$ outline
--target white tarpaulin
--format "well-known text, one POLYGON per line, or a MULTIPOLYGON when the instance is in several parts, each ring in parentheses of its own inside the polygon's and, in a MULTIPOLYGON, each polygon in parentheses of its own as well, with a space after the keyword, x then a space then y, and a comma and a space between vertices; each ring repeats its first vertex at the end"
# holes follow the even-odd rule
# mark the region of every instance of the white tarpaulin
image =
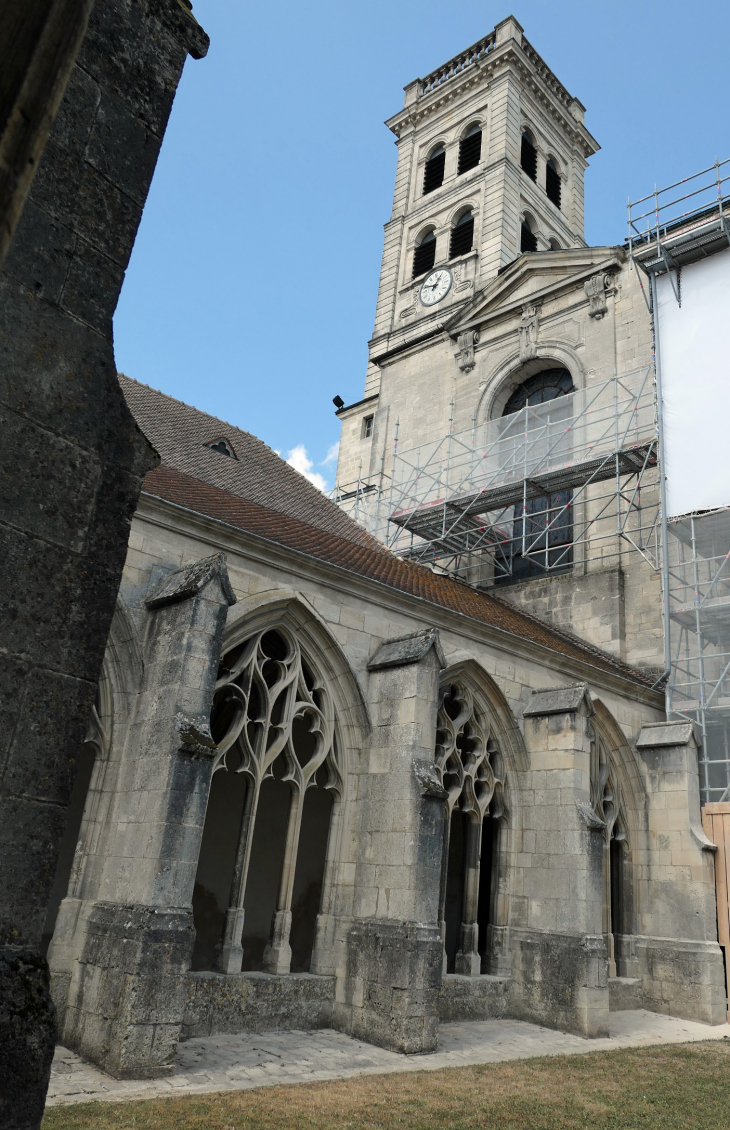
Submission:
POLYGON ((730 248, 681 269, 681 308, 677 303, 669 277, 665 275, 657 278, 659 352, 663 394, 668 513, 671 517, 730 504, 730 248))

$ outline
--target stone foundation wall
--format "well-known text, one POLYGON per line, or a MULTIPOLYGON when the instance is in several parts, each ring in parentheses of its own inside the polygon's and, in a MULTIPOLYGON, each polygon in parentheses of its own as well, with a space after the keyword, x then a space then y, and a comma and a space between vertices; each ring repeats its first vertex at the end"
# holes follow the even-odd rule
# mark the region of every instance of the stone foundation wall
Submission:
POLYGON ((188 974, 187 994, 180 1040, 220 1034, 235 1034, 240 1032, 324 1028, 331 1026, 335 991, 335 976, 316 976, 308 973, 279 976, 256 972, 227 975, 206 972, 188 974))

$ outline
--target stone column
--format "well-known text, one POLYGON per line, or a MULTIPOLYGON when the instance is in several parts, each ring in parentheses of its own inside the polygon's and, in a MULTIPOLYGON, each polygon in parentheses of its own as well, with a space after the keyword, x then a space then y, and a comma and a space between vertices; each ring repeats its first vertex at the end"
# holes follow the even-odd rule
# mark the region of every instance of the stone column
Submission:
POLYGON ((72 973, 64 1037, 67 1044, 118 1078, 151 1078, 171 1073, 183 1014, 186 977, 195 940, 191 902, 216 747, 208 727, 228 606, 235 603, 222 553, 169 574, 145 601, 150 617, 143 686, 129 734, 112 819, 115 825, 104 876, 108 900, 97 902, 90 912, 83 952, 72 973))
POLYGON ((638 763, 646 786, 649 847, 645 866, 638 868, 638 935, 634 941, 642 984, 644 1005, 650 1010, 706 1023, 717 1024, 727 1021, 723 956, 717 938, 714 862, 715 845, 705 835, 701 822, 696 732, 692 722, 679 720, 644 726, 637 741, 638 763))
POLYGON ((590 805, 590 719, 593 709, 587 685, 581 683, 535 692, 524 713, 525 739, 530 763, 525 796, 532 796, 532 806, 524 808, 524 832, 534 838, 534 853, 523 862, 521 878, 525 926, 510 929, 515 985, 515 1016, 590 1037, 608 1035, 609 1006, 607 980, 607 957, 602 931, 602 865, 604 825, 590 805))
POLYGON ((434 761, 439 680, 445 662, 435 629, 386 642, 368 663, 371 674, 369 692, 375 723, 361 808, 360 855, 355 880, 354 924, 350 932, 347 994, 353 1034, 381 1046, 408 1053, 433 1051, 438 1032, 438 1003, 442 972, 442 943, 439 922, 439 895, 444 834, 445 794, 435 774, 434 761))
MULTIPOLYGON (((62 43, 78 45, 83 23, 71 15, 91 12, 87 31, 44 150, 24 151, 24 187, 35 174, 0 275, 0 393, 3 472, 0 478, 0 925, 0 1124, 4 1130, 29 1130, 41 1121, 56 1033, 55 1014, 48 991, 48 966, 39 948, 83 739, 101 669, 142 477, 159 461, 127 409, 117 379, 112 337, 112 319, 177 86, 187 55, 205 56, 208 38, 183 4, 173 0, 106 0, 96 4, 2 4, 4 109, 7 110, 9 51, 18 65, 33 37, 34 13, 50 20, 39 44, 35 86, 29 73, 10 121, 16 137, 39 124, 43 84, 73 59, 62 43), (8 36, 10 10, 22 10, 25 18, 22 38, 8 36)), ((11 148, 1 158, 3 190, 10 185, 11 148)))

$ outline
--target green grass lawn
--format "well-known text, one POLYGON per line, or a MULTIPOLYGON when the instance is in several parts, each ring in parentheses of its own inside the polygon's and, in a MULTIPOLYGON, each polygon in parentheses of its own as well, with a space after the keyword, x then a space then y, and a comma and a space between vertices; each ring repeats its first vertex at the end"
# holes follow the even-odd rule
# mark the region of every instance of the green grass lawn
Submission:
POLYGON ((357 1077, 349 1080, 123 1103, 94 1103, 52 1108, 45 1115, 41 1130, 290 1130, 432 1130, 443 1127, 452 1130, 584 1130, 728 1130, 730 1126, 730 1039, 686 1045, 671 1045, 406 1074, 357 1077))

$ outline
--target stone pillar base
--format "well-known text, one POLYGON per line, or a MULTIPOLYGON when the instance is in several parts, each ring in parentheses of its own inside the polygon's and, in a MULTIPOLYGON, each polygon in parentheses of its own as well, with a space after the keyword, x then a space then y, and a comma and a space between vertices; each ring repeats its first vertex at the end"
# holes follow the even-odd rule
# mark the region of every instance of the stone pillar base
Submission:
POLYGON ((56 1038, 56 1014, 49 990, 49 974, 46 960, 35 951, 2 947, 0 951, 0 1125, 5 1130, 37 1130, 42 1119, 56 1038))
POLYGON ((609 1002, 606 947, 602 935, 563 935, 513 929, 510 933, 513 953, 513 990, 510 1013, 515 1017, 586 1037, 603 1037, 609 1035, 609 1002))
POLYGON ((727 1007, 723 956, 719 944, 711 942, 637 936, 635 940, 635 951, 642 983, 643 1007, 650 1011, 713 1025, 727 1023, 727 1007))
POLYGON ((439 925, 424 925, 419 923, 377 920, 363 920, 350 929, 347 995, 351 1010, 351 1034, 381 1047, 409 1054, 435 1051, 437 1041, 439 997, 442 977, 442 942, 439 925))
POLYGON ((84 950, 73 972, 63 1035, 64 1043, 117 1078, 157 1078, 171 1074, 185 1008, 187 974, 194 944, 193 910, 97 902, 89 915, 84 950))

